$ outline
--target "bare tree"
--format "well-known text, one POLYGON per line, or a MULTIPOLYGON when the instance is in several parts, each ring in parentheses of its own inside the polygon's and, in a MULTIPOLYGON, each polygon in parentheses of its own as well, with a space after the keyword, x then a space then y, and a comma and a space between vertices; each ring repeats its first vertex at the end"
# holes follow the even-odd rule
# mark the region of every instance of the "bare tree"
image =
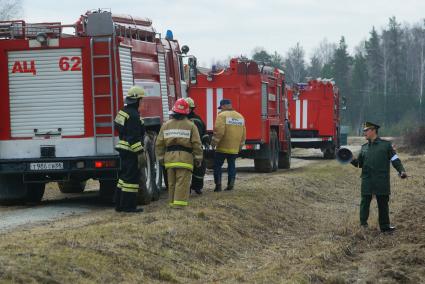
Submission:
POLYGON ((314 51, 313 56, 319 59, 322 66, 328 64, 330 64, 334 56, 335 50, 337 49, 337 45, 335 43, 331 43, 326 39, 328 38, 324 38, 319 44, 319 45, 314 51))
POLYGON ((285 71, 287 75, 287 81, 290 83, 297 83, 303 81, 303 80, 307 74, 305 67, 305 62, 304 60, 305 54, 304 50, 300 44, 301 43, 297 43, 294 47, 290 48, 286 56, 285 63, 285 71))
POLYGON ((0 0, 0 20, 10 20, 18 18, 21 15, 22 11, 22 0, 0 0))

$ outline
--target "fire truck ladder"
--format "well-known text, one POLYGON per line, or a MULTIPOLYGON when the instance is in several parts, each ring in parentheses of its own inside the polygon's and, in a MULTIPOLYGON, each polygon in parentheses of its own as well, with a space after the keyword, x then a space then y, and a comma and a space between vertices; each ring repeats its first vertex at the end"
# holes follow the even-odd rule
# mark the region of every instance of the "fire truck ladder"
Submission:
MULTIPOLYGON (((93 119, 93 125, 95 149, 95 154, 113 154, 115 145, 114 136, 115 132, 114 121, 114 108, 115 106, 113 93, 113 65, 115 62, 115 54, 113 53, 115 50, 114 42, 112 37, 93 37, 90 42, 91 52, 92 91, 93 119), (109 93, 99 93, 96 89, 96 82, 103 80, 106 78, 109 82, 109 93), (106 59, 108 60, 108 74, 99 74, 95 67, 96 62, 100 61, 106 59), (95 104, 100 100, 105 100, 109 103, 110 107, 109 113, 100 113, 95 104), (95 43, 108 42, 108 54, 103 54, 96 52, 95 43), (99 147, 101 143, 99 142, 108 138, 110 138, 111 147, 99 147), (106 133, 100 133, 100 128, 107 129, 106 133), (102 119, 102 123, 98 121, 102 119)), ((116 68, 115 64, 114 68, 116 68)))
POLYGON ((165 53, 159 52, 158 50, 158 60, 160 79, 160 88, 162 105, 163 119, 166 122, 169 118, 169 111, 168 94, 168 90, 166 73, 165 58, 165 53))

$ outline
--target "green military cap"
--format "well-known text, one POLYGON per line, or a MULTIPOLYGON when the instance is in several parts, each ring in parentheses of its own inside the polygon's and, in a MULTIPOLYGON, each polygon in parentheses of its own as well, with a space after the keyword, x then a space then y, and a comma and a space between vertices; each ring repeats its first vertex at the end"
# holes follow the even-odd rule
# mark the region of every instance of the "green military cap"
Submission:
POLYGON ((371 122, 365 122, 363 126, 363 131, 373 128, 374 129, 379 129, 380 127, 380 126, 371 122))

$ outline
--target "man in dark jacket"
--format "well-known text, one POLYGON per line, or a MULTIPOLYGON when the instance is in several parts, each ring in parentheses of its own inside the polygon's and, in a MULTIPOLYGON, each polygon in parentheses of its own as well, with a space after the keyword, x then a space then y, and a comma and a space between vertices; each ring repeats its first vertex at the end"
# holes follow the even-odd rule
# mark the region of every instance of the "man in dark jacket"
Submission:
MULTIPOLYGON (((208 140, 208 136, 206 133, 206 129, 205 125, 200 116, 196 114, 194 110, 196 106, 194 100, 191 98, 186 98, 187 103, 188 103, 190 108, 190 112, 187 117, 194 123, 198 130, 201 139, 203 143, 208 140)), ((205 160, 203 159, 200 168, 195 165, 192 173, 191 190, 194 190, 198 195, 202 194, 202 190, 204 183, 204 178, 206 170, 205 160)))
POLYGON ((382 232, 392 232, 396 228, 390 225, 389 212, 389 206, 388 206, 390 191, 390 163, 398 171, 399 175, 403 179, 407 177, 405 170, 390 141, 383 140, 378 135, 378 130, 380 126, 367 121, 364 125, 363 133, 368 142, 362 145, 361 150, 357 159, 352 160, 352 164, 357 167, 362 168, 361 179, 361 192, 360 215, 360 220, 361 226, 368 227, 367 221, 369 216, 370 203, 374 194, 377 200, 379 215, 379 225, 382 232))
POLYGON ((143 148, 142 143, 145 131, 144 125, 138 110, 140 101, 144 95, 144 90, 136 85, 129 89, 125 101, 126 105, 119 111, 115 119, 115 126, 119 133, 119 141, 116 147, 121 159, 121 169, 117 186, 114 198, 116 212, 142 212, 142 208, 137 209, 137 197, 139 189, 140 176, 139 159, 139 155, 143 154, 143 148))

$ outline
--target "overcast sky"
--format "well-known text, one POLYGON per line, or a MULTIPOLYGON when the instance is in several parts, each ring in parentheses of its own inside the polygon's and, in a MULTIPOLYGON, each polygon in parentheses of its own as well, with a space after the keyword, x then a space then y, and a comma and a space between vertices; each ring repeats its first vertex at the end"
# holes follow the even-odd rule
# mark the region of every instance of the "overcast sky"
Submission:
POLYGON ((157 32, 164 34, 167 29, 171 29, 180 43, 190 46, 190 53, 197 56, 199 64, 209 67, 214 60, 219 60, 235 55, 251 55, 254 48, 260 46, 271 52, 276 51, 283 55, 298 42, 303 46, 308 58, 321 40, 326 37, 330 42, 338 42, 341 36, 344 35, 351 51, 361 41, 367 38, 373 25, 379 30, 388 23, 388 18, 394 15, 402 23, 418 23, 425 15, 425 0, 419 0, 138 0, 72 0, 24 0, 24 19, 30 22, 43 21, 60 21, 64 23, 73 23, 81 14, 90 9, 103 8, 110 8, 113 13, 128 14, 152 19, 157 32))

